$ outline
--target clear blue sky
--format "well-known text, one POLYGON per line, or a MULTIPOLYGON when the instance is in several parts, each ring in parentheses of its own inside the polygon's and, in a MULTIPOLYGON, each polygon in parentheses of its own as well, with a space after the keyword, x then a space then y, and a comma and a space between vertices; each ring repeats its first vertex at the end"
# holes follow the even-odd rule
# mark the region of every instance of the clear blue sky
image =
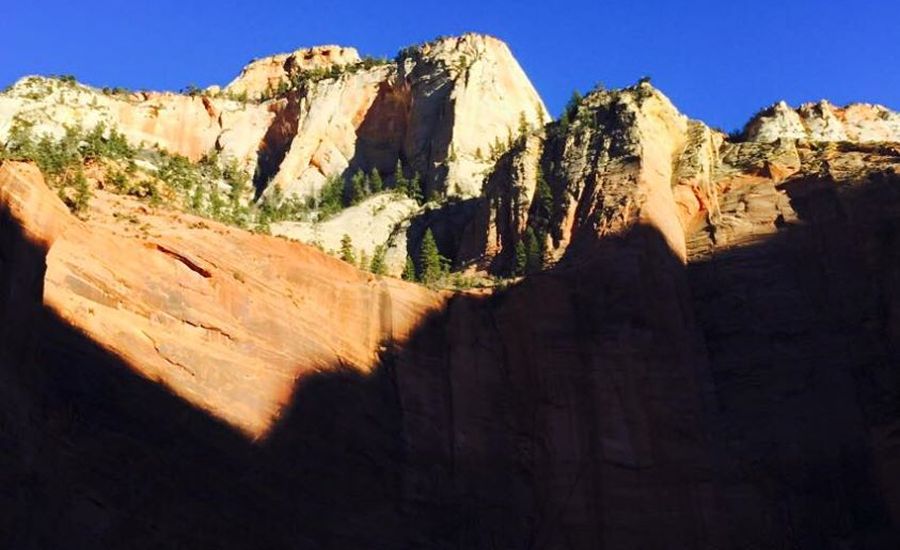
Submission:
POLYGON ((728 130, 741 125, 756 110, 781 98, 793 104, 825 97, 839 104, 854 101, 877 102, 900 110, 900 3, 896 0, 828 0, 615 1, 599 0, 478 2, 469 0, 359 1, 355 0, 319 1, 149 0, 138 2, 71 0, 27 1, 5 0, 0 19, 0 87, 26 74, 73 74, 89 84, 154 89, 179 89, 190 83, 202 86, 229 81, 250 58, 316 44, 333 43, 355 46, 364 54, 393 56, 399 48, 441 35, 475 31, 495 35, 507 41, 554 114, 558 114, 574 87, 584 91, 599 82, 616 87, 627 85, 648 74, 684 113, 728 130))

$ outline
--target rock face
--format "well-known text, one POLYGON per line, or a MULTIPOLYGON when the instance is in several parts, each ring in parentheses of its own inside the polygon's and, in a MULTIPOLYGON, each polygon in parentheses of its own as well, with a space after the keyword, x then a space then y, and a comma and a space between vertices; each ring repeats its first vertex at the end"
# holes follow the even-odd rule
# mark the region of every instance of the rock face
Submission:
MULTIPOLYGON (((849 145, 823 145, 835 141, 869 143, 879 135, 861 113, 866 107, 858 105, 839 110, 819 105, 845 128, 854 137, 831 138, 821 129, 810 138, 809 129, 816 127, 809 104, 796 113, 781 103, 772 108, 770 117, 756 117, 748 126, 752 141, 734 144, 701 122, 687 120, 661 92, 644 83, 624 90, 595 92, 585 97, 565 128, 557 123, 520 141, 499 161, 486 186, 478 212, 467 231, 457 263, 500 273, 509 272, 515 249, 529 227, 546 238, 547 261, 557 263, 583 233, 588 241, 640 222, 658 228, 678 256, 686 262, 696 246, 705 249, 740 243, 771 231, 775 219, 796 220, 787 195, 773 186, 786 180, 818 176, 837 159, 852 157, 836 154, 849 145), (539 200, 538 174, 546 183, 546 195, 539 200), (701 245, 699 231, 707 231, 706 242, 701 245), (724 203, 723 194, 730 194, 735 203, 724 203), (746 209, 735 213, 722 210, 734 207, 746 209), (851 119, 857 131, 849 131, 851 119)), ((878 106, 870 112, 891 114, 877 119, 887 124, 893 114, 878 106)), ((863 180, 876 169, 859 162, 863 180)), ((886 130, 887 138, 879 142, 900 141, 886 130)))
POLYGON ((9 434, 14 461, 4 472, 14 483, 27 469, 50 488, 45 500, 28 491, 6 497, 2 507, 33 516, 58 514, 60 529, 50 536, 14 529, 16 545, 93 544, 118 547, 130 540, 239 547, 249 544, 358 547, 452 547, 462 537, 469 546, 594 546, 599 539, 614 545, 642 541, 637 526, 650 517, 668 535, 690 544, 704 539, 692 506, 707 499, 708 460, 703 456, 703 426, 695 341, 675 312, 688 307, 684 283, 658 285, 678 263, 653 233, 632 236, 591 251, 583 269, 534 280, 493 299, 477 294, 446 297, 408 284, 367 276, 308 247, 244 233, 157 214, 147 236, 124 236, 104 210, 122 211, 128 204, 100 205, 88 225, 69 216, 31 167, 6 163, 0 170, 3 230, 4 294, 19 302, 4 302, 4 326, 42 339, 12 347, 4 340, 4 401, 22 407, 5 411, 4 425, 28 426, 9 434), (627 335, 605 334, 625 319, 642 319, 658 343, 629 341, 627 335), (131 480, 165 477, 177 484, 152 486, 146 491, 114 491, 122 475, 131 480), (611 303, 601 287, 625 284, 647 300, 635 309, 625 293, 611 303), (148 502, 140 522, 125 524, 124 510, 148 502), (621 249, 633 252, 635 262, 605 270, 621 249), (63 439, 75 446, 75 455, 59 456, 63 439), (200 503, 209 497, 222 504, 215 511, 200 503), (262 504, 262 515, 245 509, 248 502, 262 504), (33 394, 29 389, 49 384, 55 389, 33 394), (645 509, 641 518, 631 514, 632 505, 645 509), (373 363, 380 344, 389 350, 373 363), (305 517, 299 530, 289 517, 305 517), (595 317, 602 299, 607 315, 595 317), (157 445, 176 434, 178 443, 157 445))
POLYGON ((508 271, 516 244, 530 225, 546 241, 547 257, 554 262, 562 258, 569 247, 583 237, 589 244, 602 236, 619 233, 638 223, 657 228, 682 261, 686 256, 684 229, 703 207, 696 197, 708 192, 711 163, 721 138, 714 135, 701 124, 692 122, 678 112, 668 99, 648 84, 644 83, 622 91, 599 91, 585 97, 567 127, 557 124, 520 142, 506 154, 489 180, 480 210, 467 234, 459 259, 462 264, 474 260, 482 267, 501 272, 508 271), (541 186, 536 181, 539 176, 544 180, 545 195, 539 198, 541 186))
POLYGON ((852 104, 842 108, 833 105, 827 101, 823 100, 817 103, 806 103, 795 111, 782 101, 756 115, 747 125, 744 131, 747 140, 759 142, 771 142, 781 139, 800 139, 814 141, 848 141, 861 143, 874 142, 900 142, 900 115, 883 106, 867 104, 852 104))
MULTIPOLYGON (((30 164, 0 164, 0 446, 0 546, 15 548, 93 547, 290 548, 702 548, 895 549, 900 546, 900 152, 897 142, 766 139, 737 143, 684 116, 650 84, 590 94, 559 123, 523 131, 495 163, 480 148, 474 126, 501 139, 531 87, 506 107, 495 92, 518 86, 501 43, 471 34, 402 52, 395 64, 356 67, 332 78, 312 81, 259 107, 271 116, 258 153, 257 175, 301 196, 336 171, 403 166, 421 174, 428 190, 462 195, 478 166, 492 167, 482 196, 455 204, 469 221, 463 233, 447 221, 437 240, 459 238, 459 264, 507 273, 524 238, 532 234, 550 267, 505 287, 471 292, 439 292, 359 271, 308 246, 241 231, 95 189, 87 222, 72 217, 30 164), (488 113, 468 94, 480 89, 501 113, 488 113), (505 69, 512 80, 483 87, 505 69)), ((404 215, 377 195, 345 213, 339 228, 355 227, 361 243, 404 215), (366 209, 384 205, 384 222, 367 226, 366 209)), ((278 72, 264 63, 241 78, 259 84, 278 72)), ((777 128, 811 128, 811 119, 801 117, 777 128)), ((290 224, 276 231, 316 231, 290 224)))
MULTIPOLYGON (((202 546, 561 548, 896 548, 900 523, 900 426, 898 213, 900 209, 900 152, 895 145, 721 143, 721 137, 682 117, 653 90, 631 90, 641 98, 596 97, 599 114, 618 108, 631 123, 622 128, 610 118, 591 152, 611 162, 593 167, 595 185, 580 188, 596 210, 591 225, 573 226, 563 258, 554 269, 492 294, 444 294, 365 275, 310 248, 158 212, 142 237, 126 232, 110 213, 129 208, 104 197, 88 223, 72 219, 29 167, 7 163, 0 170, 3 342, 2 368, 3 486, 18 489, 0 494, 10 546, 132 547, 134 542, 202 546), (32 523, 51 516, 59 527, 51 534, 32 523), (681 185, 696 191, 696 203, 685 200, 681 185)), ((506 162, 527 181, 539 174, 512 156, 506 162)), ((578 219, 579 207, 566 206, 561 219, 578 219)), ((541 141, 537 135, 525 141, 522 158, 541 141)), ((562 150, 581 142, 570 135, 562 150)))
MULTIPOLYGON (((140 216, 154 227, 148 235, 119 235, 121 224, 92 229, 70 215, 59 199, 43 185, 39 172, 33 166, 4 163, 0 183, 8 223, 22 227, 36 248, 47 251, 43 293, 31 297, 65 324, 75 326, 99 345, 135 367, 137 374, 162 384, 200 409, 206 410, 254 437, 263 437, 290 399, 294 382, 305 374, 340 362, 366 371, 373 367, 379 347, 394 338, 403 338, 429 309, 437 307, 441 301, 423 288, 388 279, 378 280, 312 248, 234 230, 207 221, 194 228, 202 219, 170 215, 154 220, 144 211, 140 216), (339 301, 325 306, 309 300, 316 296, 335 296, 339 301)), ((108 208, 118 213, 129 205, 121 203, 108 208)), ((19 265, 14 254, 9 265, 19 265)), ((12 324, 13 311, 5 319, 12 324)))
POLYGON ((341 241, 345 235, 350 237, 356 260, 372 259, 378 246, 384 246, 387 274, 399 278, 405 266, 407 247, 406 231, 409 224, 408 220, 420 209, 418 204, 411 199, 398 197, 391 193, 383 193, 371 197, 357 205, 345 209, 332 218, 319 222, 286 221, 273 224, 271 228, 272 234, 319 246, 327 251, 341 251, 341 241))
MULTIPOLYGON (((611 235, 640 234, 647 226, 672 255, 663 279, 679 289, 685 272, 690 304, 680 316, 687 330, 680 344, 700 336, 700 355, 686 362, 707 371, 698 375, 698 387, 709 389, 704 407, 708 419, 713 493, 718 510, 704 529, 708 539, 671 544, 678 547, 766 548, 787 544, 800 548, 851 546, 889 548, 898 541, 897 427, 900 398, 896 326, 898 261, 896 243, 900 180, 900 150, 896 143, 828 143, 780 139, 772 143, 730 143, 698 121, 687 121, 656 91, 641 85, 620 92, 598 92, 585 98, 567 127, 554 126, 517 144, 500 162, 490 179, 478 214, 468 229, 462 262, 471 258, 479 268, 508 271, 514 247, 529 227, 547 236, 548 257, 558 262, 554 273, 585 270, 592 252, 611 235), (540 178, 545 178, 549 196, 540 198, 540 178), (861 519, 848 510, 868 510, 861 519)), ((646 286, 630 286, 626 278, 596 291, 614 304, 619 290, 632 293, 636 304, 642 304, 646 286)), ((634 260, 626 247, 613 254, 604 267, 592 267, 598 278, 634 260)), ((610 547, 658 547, 646 539, 617 539, 610 547)), ((649 349, 661 333, 637 323, 649 349)))
POLYGON ((361 61, 356 49, 332 45, 328 45, 296 50, 291 53, 275 55, 256 60, 245 66, 240 75, 225 87, 225 92, 235 95, 246 94, 249 99, 259 99, 265 94, 277 89, 281 85, 286 84, 301 71, 329 69, 333 66, 344 66, 361 61))
POLYGON ((451 196, 478 196, 490 165, 489 154, 496 145, 517 136, 521 127, 540 127, 549 120, 545 107, 506 45, 490 37, 471 34, 442 40, 402 51, 395 63, 347 72, 341 76, 313 82, 287 99, 284 115, 294 137, 282 144, 281 153, 273 155, 266 171, 287 194, 306 196, 319 190, 328 176, 362 169, 367 173, 374 169, 391 176, 399 159, 408 178, 420 174, 426 195, 436 193, 451 196))
POLYGON ((256 163, 257 150, 274 117, 267 106, 246 104, 221 98, 193 97, 178 94, 150 92, 107 94, 80 84, 39 77, 26 77, 17 82, 10 90, 0 95, 0 141, 5 141, 10 129, 17 120, 30 124, 35 135, 48 134, 57 138, 63 135, 66 126, 79 126, 90 129, 101 123, 122 133, 133 145, 157 146, 195 161, 216 150, 239 161, 244 167, 252 170, 256 163))
POLYGON ((0 97, 0 140, 4 140, 15 119, 33 123, 35 132, 61 135, 65 125, 81 124, 87 130, 101 122, 122 132, 134 144, 155 145, 196 160, 215 149, 237 159, 255 176, 258 195, 274 183, 287 195, 314 196, 329 177, 376 169, 389 178, 400 160, 407 177, 420 174, 425 192, 451 196, 477 196, 490 166, 490 149, 518 135, 522 127, 540 127, 550 119, 541 100, 505 43, 487 36, 469 34, 405 49, 393 62, 364 62, 353 48, 321 46, 253 61, 219 96, 201 95, 194 97, 168 93, 107 94, 72 82, 36 77, 24 78, 0 97), (257 102, 297 77, 302 84, 265 101, 257 102))
POLYGON ((687 272, 699 328, 703 332, 716 403, 712 434, 717 443, 722 511, 742 532, 730 532, 727 547, 771 547, 784 539, 801 548, 858 547, 888 548, 898 544, 900 499, 898 449, 900 389, 897 321, 898 301, 898 206, 900 202, 900 149, 893 145, 782 143, 774 144, 740 144, 725 151, 718 181, 717 212, 688 235, 689 262, 687 272))

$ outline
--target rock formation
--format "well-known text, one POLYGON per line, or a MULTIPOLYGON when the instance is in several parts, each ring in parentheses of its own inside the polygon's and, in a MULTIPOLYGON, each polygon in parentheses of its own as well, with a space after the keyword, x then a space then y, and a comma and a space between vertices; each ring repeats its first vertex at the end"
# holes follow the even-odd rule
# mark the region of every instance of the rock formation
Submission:
POLYGON ((302 71, 327 70, 335 66, 341 67, 359 62, 360 58, 358 52, 353 48, 347 48, 334 45, 328 45, 298 50, 292 53, 275 55, 252 61, 242 70, 240 75, 224 88, 225 92, 232 95, 245 95, 251 99, 260 99, 287 84, 302 71))
POLYGON ((66 80, 26 77, 0 96, 0 141, 4 139, 16 119, 35 124, 34 132, 61 135, 65 125, 79 124, 88 130, 100 122, 123 133, 134 144, 154 145, 195 160, 215 150, 237 159, 254 174, 259 194, 272 183, 288 195, 313 196, 329 177, 377 169, 389 178, 400 160, 408 177, 420 174, 425 192, 453 196, 478 196, 485 173, 490 169, 490 149, 516 136, 523 127, 541 127, 549 118, 543 103, 505 43, 491 37, 470 34, 405 49, 394 61, 361 60, 354 49, 326 45, 253 61, 220 94, 106 93, 66 80))
MULTIPOLYGON (((547 262, 556 263, 581 233, 590 241, 637 223, 648 223, 659 229, 678 256, 685 262, 697 248, 707 249, 738 244, 774 230, 776 221, 797 220, 786 194, 775 187, 786 180, 820 176, 837 159, 856 158, 848 153, 883 149, 878 145, 867 147, 875 134, 856 133, 841 145, 823 145, 834 140, 803 134, 795 137, 789 121, 798 114, 780 106, 773 107, 781 136, 770 142, 751 130, 768 118, 755 117, 748 125, 751 141, 734 142, 699 121, 692 121, 681 115, 666 97, 647 83, 616 91, 600 90, 587 95, 569 116, 571 122, 553 124, 519 142, 500 159, 485 188, 484 196, 466 233, 457 264, 503 273, 509 272, 516 243, 522 241, 529 226, 546 239, 547 262), (545 182, 545 195, 540 197, 539 177, 545 182), (729 208, 741 208, 740 212, 724 212, 729 208)), ((859 161, 862 180, 881 168, 873 156, 872 166, 859 161)), ((886 114, 878 120, 887 120, 898 115, 879 106, 871 109, 886 114)), ((852 106, 841 112, 842 119, 850 120, 848 113, 858 113, 862 106, 852 106)), ((814 124, 808 116, 802 124, 797 117, 795 130, 814 124)), ((900 141, 900 136, 882 142, 900 141)), ((807 105, 800 112, 811 112, 807 105)))
POLYGON ((590 244, 598 237, 618 233, 635 224, 646 224, 658 229, 682 261, 687 256, 683 230, 704 207, 698 201, 709 191, 712 159, 702 154, 714 156, 722 139, 698 123, 692 122, 678 112, 668 99, 646 82, 622 91, 598 91, 587 96, 567 118, 567 122, 548 126, 547 130, 520 141, 498 164, 486 187, 482 204, 460 254, 461 264, 474 259, 482 266, 502 272, 509 270, 514 245, 523 239, 526 228, 532 226, 546 242, 547 256, 553 261, 559 260, 582 233, 590 244))
MULTIPOLYGON (((363 247, 379 243, 389 225, 414 243, 426 226, 456 251, 456 264, 472 271, 515 272, 524 251, 528 276, 491 289, 444 292, 364 273, 307 245, 235 229, 115 192, 94 178, 90 212, 79 219, 69 213, 32 164, 0 163, 0 445, 0 545, 9 547, 422 548, 800 548, 896 549, 900 542, 900 146, 895 139, 864 110, 776 110, 775 123, 756 117, 740 142, 685 117, 647 82, 619 91, 595 90, 552 125, 521 124, 509 107, 490 119, 470 93, 520 107, 533 92, 498 41, 469 35, 403 51, 394 64, 357 65, 353 60, 334 78, 313 79, 251 109, 270 117, 255 162, 281 190, 302 195, 336 172, 402 165, 421 174, 428 190, 469 197, 477 170, 490 169, 479 197, 439 204, 412 221, 404 217, 419 205, 376 195, 325 221, 274 223, 273 232, 296 236, 349 234, 363 247), (502 143, 478 152, 485 131, 502 143), (511 81, 484 89, 491 75, 507 74, 511 81), (536 252, 545 269, 531 269, 536 252)), ((250 91, 291 76, 288 58, 256 62, 238 81, 250 91)))
POLYGON ((490 166, 490 150, 518 135, 521 127, 541 127, 549 118, 541 100, 505 44, 493 38, 469 34, 458 38, 449 38, 402 51, 395 62, 349 71, 337 77, 310 82, 296 94, 289 95, 283 110, 293 128, 265 172, 288 194, 308 195, 320 189, 329 175, 360 169, 391 175, 400 159, 409 178, 416 172, 422 177, 425 195, 436 193, 451 196, 477 196, 480 192, 483 179, 490 166))
POLYGON ((334 254, 341 249, 341 241, 345 235, 350 237, 358 261, 364 257, 372 260, 379 246, 385 247, 387 273, 398 278, 403 271, 407 250, 407 239, 406 234, 409 227, 409 219, 420 210, 419 205, 413 200, 406 198, 399 198, 391 194, 380 194, 344 210, 334 217, 322 222, 287 221, 274 224, 271 229, 272 234, 315 245, 334 254))
POLYGON ((760 112, 747 125, 744 132, 749 141, 771 142, 780 138, 819 141, 884 142, 900 142, 900 115, 880 105, 862 104, 852 104, 842 108, 837 107, 825 100, 816 103, 806 103, 796 110, 791 109, 784 101, 780 102, 760 112))
MULTIPOLYGON (((3 165, 0 183, 7 224, 15 224, 47 258, 42 292, 30 297, 65 323, 76 326, 96 343, 132 365, 141 376, 160 383, 199 408, 209 411, 254 437, 263 437, 289 399, 294 382, 304 374, 339 363, 366 370, 372 369, 380 346, 409 333, 421 317, 441 301, 423 288, 388 279, 377 280, 310 247, 230 229, 213 222, 172 213, 156 216, 127 198, 99 193, 91 227, 74 218, 44 183, 34 166, 11 163, 3 165), (134 208, 147 230, 133 233, 115 219, 134 208), (338 296, 338 303, 324 305, 311 300, 316 296, 338 296)), ((14 267, 20 263, 14 250, 7 261, 14 267)), ((4 322, 14 323, 15 311, 8 311, 4 322)), ((12 288, 9 292, 26 294, 25 289, 12 288)))

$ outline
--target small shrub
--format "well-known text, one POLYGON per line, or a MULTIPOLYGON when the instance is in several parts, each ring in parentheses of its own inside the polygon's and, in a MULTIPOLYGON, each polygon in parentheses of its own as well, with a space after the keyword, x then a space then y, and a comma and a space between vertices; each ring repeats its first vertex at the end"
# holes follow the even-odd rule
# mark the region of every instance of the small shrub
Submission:
POLYGON ((340 256, 341 260, 351 264, 355 264, 356 262, 352 244, 352 239, 348 234, 344 234, 340 242, 341 246, 340 251, 340 256))

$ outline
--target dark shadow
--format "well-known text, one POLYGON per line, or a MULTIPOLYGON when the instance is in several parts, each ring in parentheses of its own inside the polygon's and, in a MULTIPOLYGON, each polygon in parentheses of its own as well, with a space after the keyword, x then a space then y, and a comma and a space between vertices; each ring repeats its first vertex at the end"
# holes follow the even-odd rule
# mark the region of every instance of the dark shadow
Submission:
POLYGON ((800 219, 792 222, 777 219, 778 233, 758 243, 712 254, 712 258, 689 265, 688 274, 697 321, 705 339, 714 397, 713 427, 722 508, 731 523, 745 528, 729 534, 725 548, 900 548, 900 311, 900 179, 876 175, 865 182, 836 182, 826 177, 796 178, 781 185, 800 219))
POLYGON ((411 219, 409 226, 406 231, 406 243, 407 253, 412 259, 418 260, 422 241, 427 230, 431 230, 442 256, 451 260, 458 256, 465 232, 479 206, 479 198, 471 199, 449 199, 435 208, 427 210, 411 219))
POLYGON ((448 149, 452 139, 454 110, 450 97, 452 82, 446 77, 434 78, 434 74, 446 69, 426 60, 419 60, 408 75, 401 63, 395 81, 380 82, 376 97, 357 128, 354 154, 342 176, 347 182, 359 169, 368 174, 376 168, 389 186, 394 184, 396 162, 401 161, 407 179, 419 174, 423 197, 446 195, 447 161, 452 152, 448 149))
POLYGON ((273 119, 260 143, 260 147, 257 153, 257 162, 255 171, 253 175, 254 195, 254 200, 258 200, 269 185, 270 180, 276 175, 290 148, 298 130, 300 103, 300 92, 291 91, 281 100, 271 103, 269 108, 274 114, 273 119))
POLYGON ((354 155, 344 176, 347 180, 357 170, 361 170, 368 174, 375 168, 383 175, 392 174, 398 159, 405 160, 404 145, 411 105, 411 99, 409 87, 403 84, 393 85, 388 80, 380 83, 376 97, 356 131, 356 146, 354 155))
POLYGON ((2 331, 0 375, 0 544, 5 548, 522 548, 610 549, 629 548, 897 548, 900 392, 897 382, 900 292, 896 180, 869 199, 839 200, 845 214, 819 221, 803 210, 821 198, 799 182, 789 191, 807 225, 789 225, 770 239, 685 268, 655 229, 639 226, 623 236, 598 241, 585 232, 559 266, 490 297, 461 294, 423 321, 403 346, 389 342, 381 364, 367 376, 344 365, 299 380, 291 403, 265 441, 255 442, 145 378, 41 306, 44 254, 0 213, 0 267, 2 331))

